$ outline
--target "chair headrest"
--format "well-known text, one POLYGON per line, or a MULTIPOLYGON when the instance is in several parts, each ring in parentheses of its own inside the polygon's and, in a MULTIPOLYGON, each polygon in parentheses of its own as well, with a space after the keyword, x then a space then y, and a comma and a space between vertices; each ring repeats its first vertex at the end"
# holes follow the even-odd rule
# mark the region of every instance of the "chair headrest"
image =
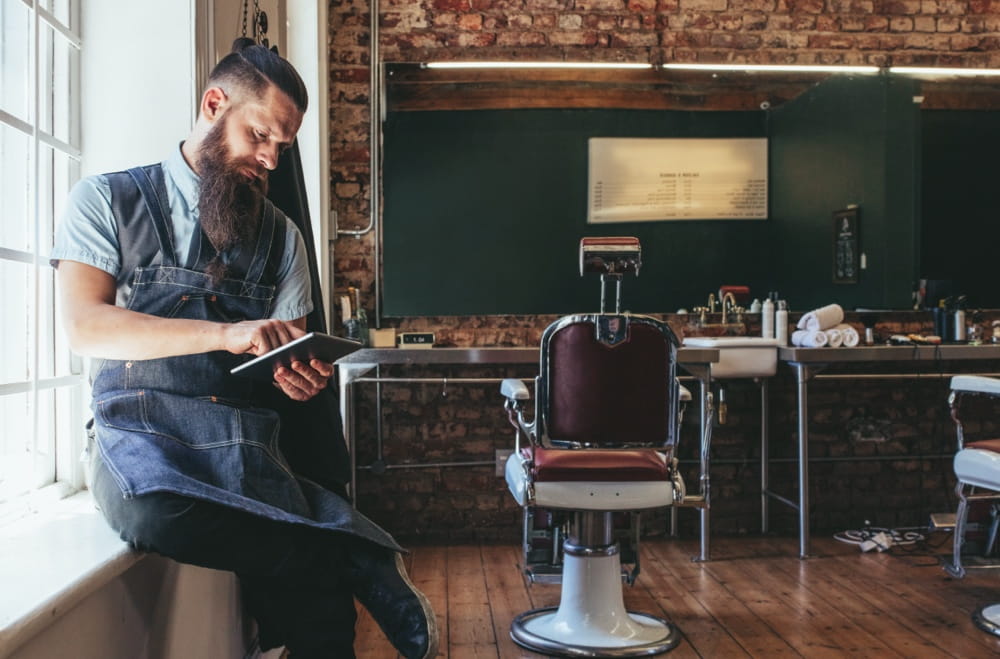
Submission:
POLYGON ((641 266, 641 248, 638 238, 632 237, 586 237, 581 239, 579 251, 580 265, 580 274, 593 273, 620 276, 627 273, 637 275, 641 266))

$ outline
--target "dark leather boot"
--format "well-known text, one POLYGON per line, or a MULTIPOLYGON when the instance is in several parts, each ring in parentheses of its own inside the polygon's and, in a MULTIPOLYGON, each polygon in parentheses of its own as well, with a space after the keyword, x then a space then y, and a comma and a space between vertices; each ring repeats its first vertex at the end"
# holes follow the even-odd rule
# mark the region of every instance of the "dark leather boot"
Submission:
POLYGON ((369 612, 398 652, 407 659, 428 659, 436 656, 438 645, 438 632, 435 615, 427 598, 409 580, 400 554, 379 548, 370 548, 366 550, 356 551, 350 555, 349 581, 356 597, 369 612))

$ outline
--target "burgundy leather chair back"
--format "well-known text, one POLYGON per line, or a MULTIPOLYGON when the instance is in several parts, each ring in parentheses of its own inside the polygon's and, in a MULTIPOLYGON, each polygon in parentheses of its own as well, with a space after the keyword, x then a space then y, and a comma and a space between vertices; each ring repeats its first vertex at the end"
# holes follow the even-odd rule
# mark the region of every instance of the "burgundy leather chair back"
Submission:
POLYGON ((601 448, 617 448, 673 445, 675 440, 678 391, 676 379, 676 353, 678 341, 668 326, 651 318, 626 314, 597 314, 564 318, 549 327, 542 339, 542 359, 538 403, 543 426, 543 442, 555 446, 575 446, 601 448), (598 327, 604 327, 603 336, 599 336, 598 327))

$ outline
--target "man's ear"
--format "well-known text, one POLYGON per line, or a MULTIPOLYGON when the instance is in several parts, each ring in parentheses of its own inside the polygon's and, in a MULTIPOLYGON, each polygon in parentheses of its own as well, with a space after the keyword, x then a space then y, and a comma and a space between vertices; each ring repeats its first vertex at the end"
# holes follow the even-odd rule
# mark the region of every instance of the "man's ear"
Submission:
POLYGON ((208 119, 213 121, 219 117, 229 104, 229 96, 218 86, 208 88, 204 93, 201 102, 200 109, 200 113, 208 119))

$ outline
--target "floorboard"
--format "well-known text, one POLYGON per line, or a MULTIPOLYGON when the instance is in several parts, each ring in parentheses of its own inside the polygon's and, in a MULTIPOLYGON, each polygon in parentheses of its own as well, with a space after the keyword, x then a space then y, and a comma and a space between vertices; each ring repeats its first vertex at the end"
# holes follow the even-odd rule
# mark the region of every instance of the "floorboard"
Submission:
MULTIPOLYGON (((972 571, 963 579, 952 579, 941 567, 932 547, 897 548, 885 553, 861 553, 857 547, 828 538, 812 538, 813 556, 798 560, 796 538, 713 538, 711 562, 693 562, 697 541, 662 539, 644 541, 638 583, 624 591, 626 607, 667 619, 679 627, 683 640, 669 655, 677 659, 692 657, 879 657, 958 658, 1000 656, 1000 640, 976 629, 969 615, 978 605, 1000 600, 1000 571, 972 571)), ((509 624, 516 615, 531 608, 559 604, 559 586, 537 585, 528 587, 518 572, 519 548, 507 545, 414 546, 407 560, 414 583, 427 594, 435 608, 441 632, 440 656, 456 659, 532 659, 544 656, 522 649, 509 638, 509 624)), ((368 614, 360 606, 356 647, 360 659, 391 659, 397 656, 368 614)))

